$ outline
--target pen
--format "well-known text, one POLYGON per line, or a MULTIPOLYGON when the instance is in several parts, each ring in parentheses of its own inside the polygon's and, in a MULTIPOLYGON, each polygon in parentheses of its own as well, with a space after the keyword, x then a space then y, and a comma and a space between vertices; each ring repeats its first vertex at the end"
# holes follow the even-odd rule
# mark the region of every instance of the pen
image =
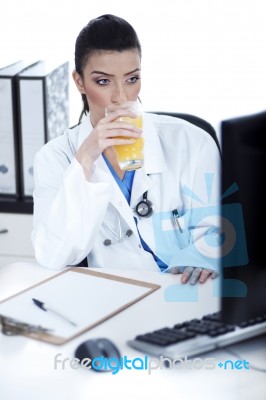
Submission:
POLYGON ((42 302, 39 300, 32 298, 34 304, 42 310, 48 312, 50 312, 65 320, 67 322, 74 326, 77 326, 77 324, 70 320, 66 317, 60 313, 43 302, 42 302))
POLYGON ((179 219, 179 214, 177 209, 173 209, 171 213, 172 213, 172 219, 175 227, 175 225, 177 225, 180 232, 182 233, 183 231, 180 224, 179 219))

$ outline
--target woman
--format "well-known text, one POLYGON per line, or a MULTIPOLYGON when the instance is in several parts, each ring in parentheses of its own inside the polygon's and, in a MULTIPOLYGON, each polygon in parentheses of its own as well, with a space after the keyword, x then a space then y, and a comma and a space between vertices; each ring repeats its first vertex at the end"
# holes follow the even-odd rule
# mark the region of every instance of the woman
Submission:
POLYGON ((48 268, 61 269, 69 265, 77 265, 86 257, 90 267, 150 269, 161 271, 182 272, 182 282, 205 282, 208 277, 215 277, 217 256, 207 254, 202 243, 205 235, 217 237, 217 228, 213 221, 207 222, 209 215, 205 216, 204 223, 194 223, 193 217, 201 205, 196 198, 206 198, 206 176, 213 177, 212 200, 208 205, 213 206, 218 194, 219 153, 215 142, 206 132, 182 120, 170 117, 151 114, 144 114, 144 132, 129 123, 117 121, 118 117, 128 115, 128 111, 122 109, 111 113, 105 118, 105 106, 138 99, 141 87, 141 47, 136 33, 130 24, 121 18, 111 15, 104 15, 91 21, 82 30, 76 39, 74 81, 82 96, 84 108, 78 125, 46 144, 35 157, 34 223, 32 237, 37 261, 48 268), (144 135, 144 167, 130 174, 126 173, 119 168, 113 146, 132 142, 144 135), (154 213, 148 217, 141 217, 136 212, 136 204, 147 200, 153 204, 154 213), (195 195, 188 196, 188 187, 195 195), (180 216, 179 220, 173 219, 180 216))

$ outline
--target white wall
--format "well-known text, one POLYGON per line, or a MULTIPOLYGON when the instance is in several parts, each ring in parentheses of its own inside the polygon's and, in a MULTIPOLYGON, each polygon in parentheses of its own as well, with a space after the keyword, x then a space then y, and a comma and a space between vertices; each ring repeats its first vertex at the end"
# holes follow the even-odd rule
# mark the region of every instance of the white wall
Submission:
MULTIPOLYGON (((53 0, 53 2, 36 0, 10 0, 2 3, 0 11, 0 60, 10 57, 14 59, 29 58, 65 58, 73 62, 75 39, 81 29, 90 19, 105 13, 113 13, 125 18, 135 27, 143 46, 142 101, 146 110, 169 110, 196 114, 207 119, 216 127, 222 119, 260 111, 266 108, 266 0, 136 0, 132 1, 116 0, 53 0)), ((81 109, 80 98, 71 81, 71 124, 76 123, 81 109)))

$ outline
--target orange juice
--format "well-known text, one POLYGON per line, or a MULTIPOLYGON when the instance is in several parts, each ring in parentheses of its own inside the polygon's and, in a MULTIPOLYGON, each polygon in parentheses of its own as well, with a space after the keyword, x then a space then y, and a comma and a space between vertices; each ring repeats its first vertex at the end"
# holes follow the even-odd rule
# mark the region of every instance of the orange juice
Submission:
MULTIPOLYGON (((114 146, 116 152, 119 165, 122 170, 132 170, 140 168, 143 166, 144 155, 143 154, 144 142, 143 137, 135 140, 135 142, 131 144, 121 145, 114 146)), ((120 117, 119 120, 122 121, 127 122, 141 129, 143 128, 143 118, 141 114, 135 118, 125 117, 120 117)))

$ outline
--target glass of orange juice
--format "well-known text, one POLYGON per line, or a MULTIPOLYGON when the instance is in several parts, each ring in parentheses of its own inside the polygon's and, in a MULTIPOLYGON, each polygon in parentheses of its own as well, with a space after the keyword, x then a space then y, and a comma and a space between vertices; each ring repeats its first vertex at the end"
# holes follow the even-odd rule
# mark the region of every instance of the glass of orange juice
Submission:
MULTIPOLYGON (((118 164, 122 170, 135 170, 140 168, 143 166, 144 158, 143 152, 144 148, 144 142, 143 137, 141 137, 137 139, 136 138, 134 143, 122 145, 118 145, 114 146, 115 151, 117 156, 118 164)), ((107 115, 111 112, 117 109, 127 109, 131 111, 136 114, 136 118, 128 117, 130 116, 119 117, 119 121, 127 122, 143 130, 143 111, 141 103, 138 101, 127 101, 118 105, 107 107, 105 111, 105 115, 107 115)))

